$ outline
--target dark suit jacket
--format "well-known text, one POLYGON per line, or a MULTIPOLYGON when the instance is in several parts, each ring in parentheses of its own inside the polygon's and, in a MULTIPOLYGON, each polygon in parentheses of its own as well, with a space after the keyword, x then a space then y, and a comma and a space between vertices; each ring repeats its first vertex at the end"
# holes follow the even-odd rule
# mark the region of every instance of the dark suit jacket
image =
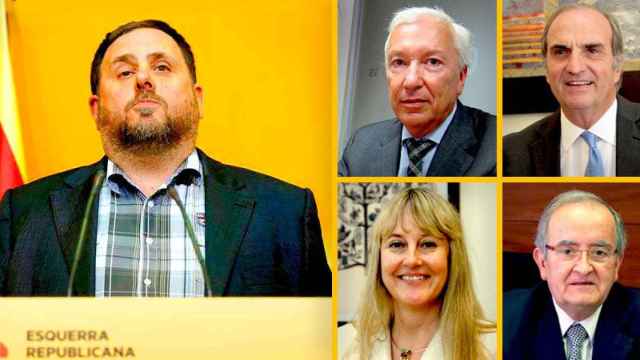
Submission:
MULTIPOLYGON (((220 296, 270 295, 287 296, 331 296, 331 275, 326 261, 314 197, 310 190, 299 188, 262 174, 220 163, 199 152, 204 171, 206 218, 205 243, 206 267, 212 282, 212 294, 220 296)), ((0 295, 30 296, 35 295, 66 295, 70 269, 80 229, 80 225, 94 173, 100 168, 106 168, 106 157, 100 162, 44 178, 6 193, 0 206, 0 295)), ((95 292, 95 255, 98 200, 93 207, 91 226, 75 283, 77 295, 92 296, 95 292)))
MULTIPOLYGON (((560 141, 561 137, 560 110, 538 121, 517 133, 510 134, 504 137, 503 148, 503 167, 505 176, 560 176, 560 141)), ((640 104, 633 103, 618 95, 616 127, 616 176, 640 176, 640 171, 640 125, 640 104)))
MULTIPOLYGON (((543 282, 531 289, 516 290, 505 293, 503 304, 503 319, 504 323, 503 340, 503 360, 534 360, 565 359, 564 346, 558 318, 552 300, 547 283, 543 282)), ((637 291, 625 288, 618 284, 614 284, 602 308, 596 328, 593 350, 593 360, 640 359, 640 296, 637 291)))
MULTIPOLYGON (((456 112, 452 121, 437 149, 426 176, 494 176, 496 171, 496 117, 477 109, 465 106, 458 102, 456 112)), ((397 176, 400 158, 402 124, 396 119, 391 119, 366 126, 357 130, 345 147, 342 158, 338 165, 339 176, 397 176)))

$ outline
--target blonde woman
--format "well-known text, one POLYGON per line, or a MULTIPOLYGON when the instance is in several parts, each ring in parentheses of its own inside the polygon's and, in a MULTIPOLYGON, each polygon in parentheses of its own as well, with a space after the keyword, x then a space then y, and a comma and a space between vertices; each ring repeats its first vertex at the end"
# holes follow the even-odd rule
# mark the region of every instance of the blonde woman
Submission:
POLYGON ((343 359, 388 359, 399 360, 432 359, 471 360, 492 358, 495 351, 495 324, 486 320, 473 290, 470 268, 461 228, 460 217, 451 204, 433 191, 417 188, 409 188, 394 196, 380 213, 373 227, 369 254, 366 284, 356 320, 340 329, 340 339, 347 339, 341 350, 343 359))

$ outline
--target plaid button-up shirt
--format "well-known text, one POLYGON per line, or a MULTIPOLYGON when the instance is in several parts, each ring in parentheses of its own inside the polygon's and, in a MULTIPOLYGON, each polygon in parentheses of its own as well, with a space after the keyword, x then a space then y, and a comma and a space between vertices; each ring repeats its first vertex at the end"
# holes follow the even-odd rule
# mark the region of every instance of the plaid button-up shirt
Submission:
POLYGON ((188 216, 194 228, 201 253, 205 255, 204 246, 205 212, 203 176, 202 166, 195 151, 181 164, 173 175, 151 196, 147 198, 111 160, 108 161, 106 179, 100 191, 96 253, 95 293, 97 297, 120 296, 156 296, 189 297, 204 295, 204 284, 203 275, 187 232, 178 206, 167 193, 167 187, 174 187, 185 205, 188 216))

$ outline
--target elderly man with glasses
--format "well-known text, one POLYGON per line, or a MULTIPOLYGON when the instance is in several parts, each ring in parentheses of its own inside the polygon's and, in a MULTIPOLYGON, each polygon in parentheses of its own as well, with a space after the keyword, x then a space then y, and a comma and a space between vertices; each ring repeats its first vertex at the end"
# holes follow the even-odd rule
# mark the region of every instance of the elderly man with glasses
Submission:
POLYGON ((635 290, 627 289, 616 283, 626 244, 624 226, 620 215, 609 205, 596 195, 581 191, 569 191, 556 196, 546 207, 539 221, 533 256, 544 282, 532 289, 516 290, 506 293, 504 299, 504 359, 565 359, 574 360, 607 359, 640 359, 640 297, 635 290))

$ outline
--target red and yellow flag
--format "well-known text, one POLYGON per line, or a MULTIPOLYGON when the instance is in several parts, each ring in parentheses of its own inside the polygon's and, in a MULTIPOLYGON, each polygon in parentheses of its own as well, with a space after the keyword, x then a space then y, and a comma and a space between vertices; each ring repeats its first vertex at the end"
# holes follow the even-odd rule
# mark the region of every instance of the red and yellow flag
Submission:
POLYGON ((12 71, 8 40, 7 13, 5 5, 5 0, 0 0, 0 90, 0 133, 0 199, 3 196, 5 191, 22 184, 25 179, 25 165, 23 147, 12 71))

